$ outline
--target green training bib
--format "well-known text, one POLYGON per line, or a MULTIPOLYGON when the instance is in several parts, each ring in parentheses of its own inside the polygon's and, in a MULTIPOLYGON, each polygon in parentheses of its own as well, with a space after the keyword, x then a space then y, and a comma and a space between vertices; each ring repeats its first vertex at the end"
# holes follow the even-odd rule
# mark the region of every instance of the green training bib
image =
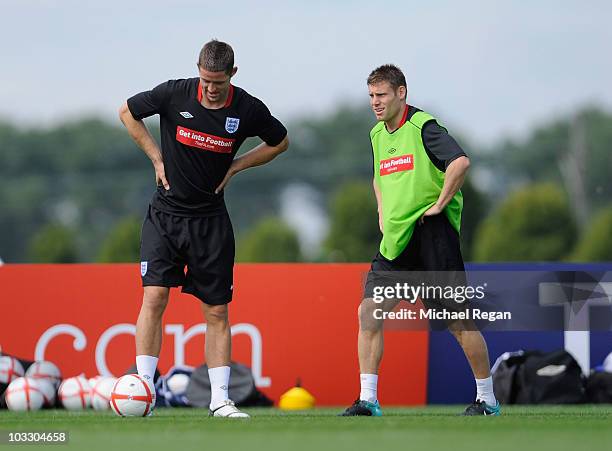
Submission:
MULTIPOLYGON (((435 118, 427 113, 418 111, 396 131, 389 133, 382 121, 377 123, 370 133, 374 159, 374 168, 375 180, 380 191, 382 200, 383 236, 380 246, 380 253, 386 258, 392 260, 399 256, 406 247, 413 233, 416 222, 426 210, 435 204, 442 190, 445 174, 432 163, 424 147, 421 132, 424 125, 435 118)), ((463 205, 462 191, 458 191, 444 210, 452 226, 459 232, 463 205)))

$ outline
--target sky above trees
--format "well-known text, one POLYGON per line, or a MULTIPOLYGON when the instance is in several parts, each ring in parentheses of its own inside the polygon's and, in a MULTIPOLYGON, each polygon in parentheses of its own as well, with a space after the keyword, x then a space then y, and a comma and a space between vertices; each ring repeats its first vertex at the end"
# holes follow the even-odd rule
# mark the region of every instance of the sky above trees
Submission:
POLYGON ((387 61, 397 63, 407 74, 410 102, 436 114, 445 124, 482 143, 523 134, 536 123, 567 114, 586 104, 612 106, 612 59, 606 57, 612 34, 608 19, 612 14, 612 4, 602 1, 541 1, 528 4, 522 1, 492 2, 482 0, 423 2, 390 1, 374 2, 340 0, 333 2, 270 1, 250 2, 243 0, 228 2, 139 0, 127 2, 112 0, 95 4, 70 0, 26 0, 1 3, 2 81, 0 85, 0 118, 19 124, 46 125, 96 112, 114 121, 117 108, 126 97, 168 79, 196 76, 195 58, 204 42, 214 37, 230 42, 234 46, 239 70, 234 82, 261 98, 282 119, 313 116, 335 110, 339 103, 368 104, 365 79, 372 68, 387 61))

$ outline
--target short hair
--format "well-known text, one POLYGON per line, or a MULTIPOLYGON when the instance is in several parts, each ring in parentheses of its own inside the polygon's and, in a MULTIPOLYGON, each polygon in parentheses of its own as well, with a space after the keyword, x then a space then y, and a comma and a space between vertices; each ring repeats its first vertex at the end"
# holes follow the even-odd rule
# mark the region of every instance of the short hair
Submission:
POLYGON ((401 86, 407 87, 405 76, 401 70, 396 66, 392 64, 385 64, 374 69, 367 78, 367 84, 370 85, 386 81, 390 83, 391 87, 396 90, 401 86))
POLYGON ((198 62, 198 66, 210 72, 218 72, 222 71, 229 75, 231 75, 234 65, 234 53, 232 48, 229 44, 213 39, 204 45, 200 52, 198 62))

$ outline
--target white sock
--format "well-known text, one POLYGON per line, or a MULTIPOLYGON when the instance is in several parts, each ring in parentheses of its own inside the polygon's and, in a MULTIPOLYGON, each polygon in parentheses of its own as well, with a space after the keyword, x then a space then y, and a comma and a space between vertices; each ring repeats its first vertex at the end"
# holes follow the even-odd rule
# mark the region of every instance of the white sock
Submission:
POLYGON ((360 400, 371 402, 375 402, 377 399, 377 388, 378 374, 365 374, 361 373, 360 376, 361 389, 360 394, 360 400))
POLYGON ((482 379, 475 379, 476 383, 477 392, 476 399, 483 401, 490 406, 495 406, 497 403, 494 393, 493 386, 492 378, 490 375, 488 378, 482 379))
POLYGON ((230 366, 220 366, 222 367, 209 368, 208 372, 211 385, 211 399, 210 406, 211 410, 215 408, 224 401, 229 399, 228 390, 230 375, 230 366))
POLYGON ((151 356, 145 355, 137 355, 136 358, 136 363, 138 375, 150 383, 151 386, 154 386, 154 377, 158 361, 158 357, 151 356))

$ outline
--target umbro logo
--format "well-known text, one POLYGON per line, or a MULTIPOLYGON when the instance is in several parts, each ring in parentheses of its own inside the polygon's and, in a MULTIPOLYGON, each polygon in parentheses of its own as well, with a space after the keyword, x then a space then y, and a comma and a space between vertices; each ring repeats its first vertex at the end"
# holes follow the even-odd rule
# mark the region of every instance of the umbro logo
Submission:
POLYGON ((179 113, 180 115, 187 119, 193 118, 194 116, 190 113, 188 111, 184 111, 179 113))
POLYGON ((386 151, 390 154, 392 154, 396 152, 396 149, 395 148, 391 148, 386 151))

